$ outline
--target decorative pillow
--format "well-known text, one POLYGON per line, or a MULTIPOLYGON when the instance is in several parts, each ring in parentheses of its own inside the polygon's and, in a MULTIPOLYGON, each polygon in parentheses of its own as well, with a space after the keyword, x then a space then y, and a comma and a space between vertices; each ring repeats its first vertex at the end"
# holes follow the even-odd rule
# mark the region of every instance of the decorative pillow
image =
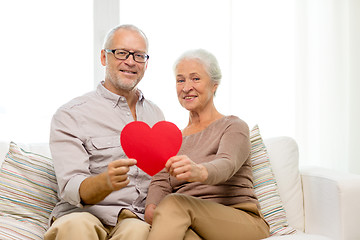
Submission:
MULTIPOLYGON (((9 150, 2 165, 0 172, 0 218, 4 217, 17 220, 15 224, 11 227, 6 227, 13 230, 22 226, 16 224, 20 221, 28 226, 33 225, 41 229, 44 233, 47 229, 48 223, 48 219, 53 208, 58 200, 57 195, 57 184, 52 161, 51 159, 37 154, 25 151, 11 141, 9 150)), ((4 227, 3 223, 0 228, 4 227)), ((12 225, 10 221, 8 225, 12 225)))
POLYGON ((43 238, 44 232, 43 228, 37 225, 32 224, 32 223, 25 220, 24 221, 20 220, 16 220, 10 217, 8 217, 0 216, 0 239, 12 239, 33 240, 42 240, 43 238))
POLYGON ((291 234, 296 232, 296 230, 288 225, 285 212, 278 190, 277 184, 273 174, 268 155, 267 151, 260 133, 258 125, 256 125, 251 131, 250 136, 251 146, 251 157, 254 180, 254 188, 260 204, 262 214, 270 226, 270 235, 282 235, 291 234))

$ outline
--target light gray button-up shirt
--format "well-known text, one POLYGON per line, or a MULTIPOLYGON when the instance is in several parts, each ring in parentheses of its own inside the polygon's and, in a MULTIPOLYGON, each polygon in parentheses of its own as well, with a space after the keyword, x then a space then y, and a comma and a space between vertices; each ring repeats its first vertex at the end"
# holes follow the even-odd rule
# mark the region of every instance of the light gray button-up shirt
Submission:
MULTIPOLYGON (((54 115, 51 123, 50 146, 59 189, 58 193, 60 201, 55 207, 51 216, 56 218, 69 213, 87 211, 98 217, 105 224, 115 226, 120 211, 124 208, 131 210, 141 218, 144 217, 145 201, 151 177, 136 166, 130 167, 129 176, 130 182, 127 187, 113 192, 96 205, 82 206, 79 192, 79 188, 82 181, 89 177, 106 171, 109 163, 120 158, 127 158, 120 144, 120 133, 124 126, 134 120, 125 98, 109 91, 100 83, 96 90, 72 100, 58 109, 54 115)), ((157 106, 144 98, 139 90, 139 99, 136 105, 137 120, 146 122, 151 127, 159 121, 164 120, 163 114, 157 106)))

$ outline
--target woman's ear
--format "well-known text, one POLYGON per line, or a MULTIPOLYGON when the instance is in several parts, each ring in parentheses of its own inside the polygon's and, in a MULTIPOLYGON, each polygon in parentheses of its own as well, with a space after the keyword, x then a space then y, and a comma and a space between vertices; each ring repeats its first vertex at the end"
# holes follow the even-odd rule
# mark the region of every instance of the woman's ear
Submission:
POLYGON ((214 84, 213 88, 213 92, 212 90, 214 97, 216 94, 216 92, 219 84, 214 84))

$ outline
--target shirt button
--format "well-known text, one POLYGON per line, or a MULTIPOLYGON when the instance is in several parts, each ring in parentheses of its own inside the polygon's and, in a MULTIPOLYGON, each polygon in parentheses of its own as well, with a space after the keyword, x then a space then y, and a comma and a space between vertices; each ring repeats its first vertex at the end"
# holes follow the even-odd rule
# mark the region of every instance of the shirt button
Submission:
POLYGON ((127 115, 130 116, 130 112, 127 112, 127 115))

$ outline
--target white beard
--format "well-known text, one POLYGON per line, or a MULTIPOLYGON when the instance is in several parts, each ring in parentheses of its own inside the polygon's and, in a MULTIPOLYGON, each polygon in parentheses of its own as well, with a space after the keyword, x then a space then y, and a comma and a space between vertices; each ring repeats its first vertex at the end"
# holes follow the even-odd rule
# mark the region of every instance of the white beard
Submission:
POLYGON ((126 82, 122 80, 119 76, 115 74, 111 74, 107 69, 106 74, 108 77, 108 78, 116 88, 127 91, 131 91, 135 88, 139 81, 140 80, 132 81, 126 81, 126 82))

